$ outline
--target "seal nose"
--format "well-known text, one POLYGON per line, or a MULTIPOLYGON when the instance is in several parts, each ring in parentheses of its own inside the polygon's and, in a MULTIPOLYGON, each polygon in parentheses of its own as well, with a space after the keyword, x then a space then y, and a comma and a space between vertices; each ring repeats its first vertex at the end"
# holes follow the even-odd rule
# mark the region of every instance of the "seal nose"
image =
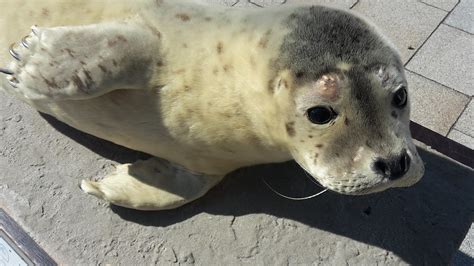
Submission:
POLYGON ((378 158, 375 161, 373 165, 373 170, 377 173, 381 174, 391 180, 397 180, 408 172, 410 165, 411 160, 406 151, 403 151, 401 156, 388 159, 378 158))

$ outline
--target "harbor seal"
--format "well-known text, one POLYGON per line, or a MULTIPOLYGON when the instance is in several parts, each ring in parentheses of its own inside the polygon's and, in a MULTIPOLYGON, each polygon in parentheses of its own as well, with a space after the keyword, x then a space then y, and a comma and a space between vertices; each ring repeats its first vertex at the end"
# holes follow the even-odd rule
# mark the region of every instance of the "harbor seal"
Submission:
POLYGON ((1 31, 6 33, 0 44, 7 47, 9 41, 18 40, 8 49, 13 58, 3 69, 2 88, 18 97, 38 110, 51 115, 75 128, 126 147, 148 153, 154 157, 148 160, 118 166, 115 172, 99 181, 85 180, 81 183, 82 190, 117 205, 144 210, 159 210, 175 208, 202 196, 228 173, 238 168, 257 164, 287 161, 293 159, 324 187, 343 194, 358 195, 412 185, 423 176, 424 167, 411 138, 409 127, 410 100, 402 63, 397 52, 372 24, 352 12, 321 6, 291 6, 263 9, 242 9, 208 6, 195 1, 142 0, 138 1, 81 1, 81 5, 72 10, 68 1, 46 1, 26 3, 32 11, 43 10, 43 15, 20 18, 17 26, 7 9, 15 3, 4 2, 7 16, 3 18, 1 31), (16 35, 27 22, 38 23, 24 39, 16 35))

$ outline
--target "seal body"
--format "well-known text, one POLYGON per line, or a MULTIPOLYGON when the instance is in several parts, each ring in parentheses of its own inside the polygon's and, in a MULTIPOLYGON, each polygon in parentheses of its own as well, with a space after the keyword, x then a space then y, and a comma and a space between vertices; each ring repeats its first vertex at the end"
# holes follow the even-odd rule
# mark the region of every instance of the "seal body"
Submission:
MULTIPOLYGON (((240 167, 294 159, 317 180, 329 189, 348 194, 364 194, 415 183, 423 173, 423 166, 411 139, 409 129, 409 100, 402 95, 407 86, 398 54, 376 29, 362 18, 348 12, 321 6, 294 6, 265 9, 243 9, 211 7, 196 2, 140 0, 133 3, 113 0, 113 7, 106 1, 84 1, 85 9, 91 11, 76 21, 68 21, 66 14, 49 17, 50 27, 38 27, 9 52, 16 58, 6 68, 7 75, 2 87, 39 110, 85 132, 127 147, 149 153, 157 158, 121 166, 114 173, 100 182, 84 181, 82 187, 85 191, 122 206, 140 209, 167 209, 179 206, 201 196, 226 174, 240 167)), ((42 2, 49 10, 64 6, 61 1, 42 2)), ((10 26, 7 36, 11 37, 16 28, 10 26)))

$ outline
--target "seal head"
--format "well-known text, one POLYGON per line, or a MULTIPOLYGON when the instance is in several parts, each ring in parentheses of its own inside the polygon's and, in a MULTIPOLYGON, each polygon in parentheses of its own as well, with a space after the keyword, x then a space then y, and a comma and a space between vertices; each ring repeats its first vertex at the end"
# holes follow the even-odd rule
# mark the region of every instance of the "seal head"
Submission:
POLYGON ((353 195, 373 193, 392 187, 410 186, 418 181, 424 173, 424 167, 413 143, 409 129, 410 101, 402 63, 397 52, 377 31, 374 27, 361 18, 347 12, 323 7, 312 7, 299 10, 290 16, 286 23, 290 29, 281 48, 276 97, 289 97, 294 104, 289 107, 287 120, 285 124, 289 148, 296 161, 322 185, 336 192, 353 195))

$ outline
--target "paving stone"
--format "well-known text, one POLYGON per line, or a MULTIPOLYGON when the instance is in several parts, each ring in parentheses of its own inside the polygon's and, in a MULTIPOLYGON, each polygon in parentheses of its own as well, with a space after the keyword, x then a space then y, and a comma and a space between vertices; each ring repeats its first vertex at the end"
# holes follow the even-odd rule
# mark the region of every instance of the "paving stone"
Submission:
POLYGON ((442 135, 446 136, 458 117, 460 116, 469 100, 470 98, 456 91, 439 84, 414 73, 406 72, 409 86, 409 91, 411 99, 411 119, 416 122, 442 135))
POLYGON ((454 128, 470 136, 474 137, 474 103, 471 101, 468 106, 464 111, 459 119, 455 125, 454 128))
POLYGON ((403 61, 407 62, 409 59, 437 27, 447 14, 447 12, 414 0, 400 1, 387 1, 361 0, 355 6, 353 10, 360 12, 374 22, 392 41, 399 50, 403 61))
POLYGON ((234 5, 232 6, 235 7, 239 7, 254 8, 258 8, 262 6, 260 6, 250 2, 247 0, 241 0, 239 1, 234 5))
POLYGON ((441 25, 414 57, 406 67, 414 72, 419 73, 444 85, 450 87, 470 96, 474 95, 474 66, 472 62, 474 62, 474 36, 446 25, 441 25))
POLYGON ((448 136, 448 138, 449 138, 465 146, 471 148, 469 149, 474 149, 474 138, 463 133, 455 129, 452 129, 448 136))
POLYGON ((267 6, 283 4, 306 4, 327 5, 347 9, 351 8, 357 1, 355 0, 250 0, 250 2, 252 2, 260 6, 267 6))
POLYGON ((424 0, 420 2, 422 2, 436 7, 437 7, 447 11, 450 11, 455 7, 459 0, 424 0))
POLYGON ((460 2, 450 15, 448 17, 445 22, 447 24, 457 28, 461 29, 470 33, 474 35, 474 1, 470 0, 461 0, 460 2))
POLYGON ((211 4, 220 5, 232 6, 236 4, 240 0, 201 0, 204 2, 213 5, 211 4))

